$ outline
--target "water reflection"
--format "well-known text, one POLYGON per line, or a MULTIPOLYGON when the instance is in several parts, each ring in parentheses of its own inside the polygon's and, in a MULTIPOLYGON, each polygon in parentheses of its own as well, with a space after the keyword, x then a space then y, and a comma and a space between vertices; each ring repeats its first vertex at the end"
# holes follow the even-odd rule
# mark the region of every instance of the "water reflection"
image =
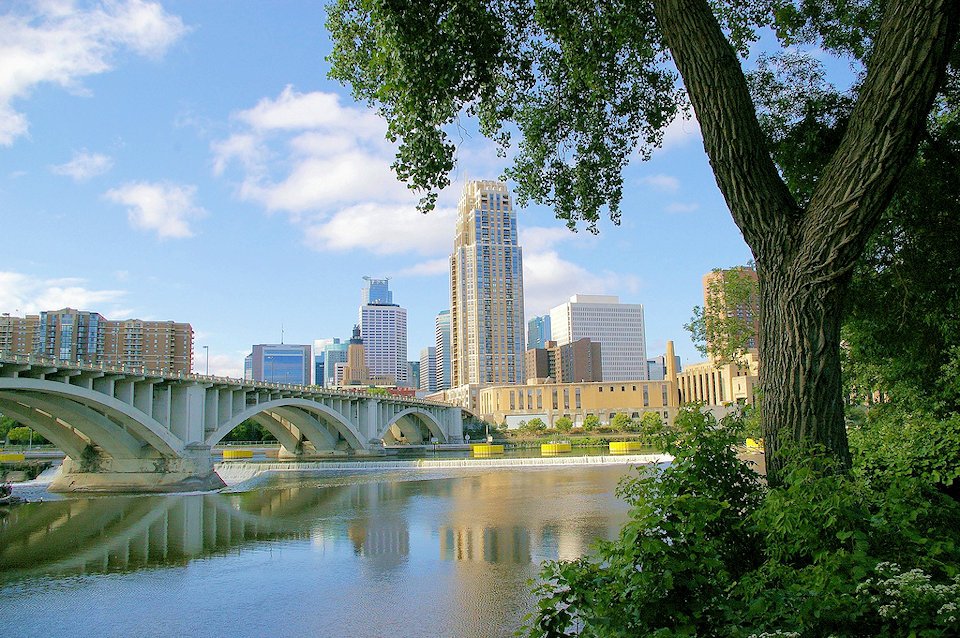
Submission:
POLYGON ((462 475, 432 475, 428 481, 408 473, 325 478, 279 478, 247 493, 68 499, 20 506, 0 520, 0 593, 16 635, 68 635, 73 631, 108 636, 134 635, 145 622, 196 635, 258 636, 257 628, 243 624, 251 608, 263 608, 300 624, 286 635, 381 635, 389 627, 391 635, 510 635, 532 604, 527 583, 544 559, 581 557, 596 539, 613 537, 624 518, 625 506, 613 497, 613 489, 623 470, 609 469, 582 471, 488 471, 462 475), (298 613, 297 601, 322 599, 325 603, 308 617, 298 613), (162 601, 179 609, 175 621, 162 611, 162 601), (145 588, 158 608, 142 605, 145 588))

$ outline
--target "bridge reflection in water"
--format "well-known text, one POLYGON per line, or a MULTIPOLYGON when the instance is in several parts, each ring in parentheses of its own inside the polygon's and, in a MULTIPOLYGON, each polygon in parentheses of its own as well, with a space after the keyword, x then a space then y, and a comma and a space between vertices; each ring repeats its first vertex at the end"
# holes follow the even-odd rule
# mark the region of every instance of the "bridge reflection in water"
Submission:
POLYGON ((0 600, 5 622, 3 634, 23 637, 169 635, 252 637, 273 633, 294 636, 334 635, 367 636, 509 636, 534 604, 528 583, 544 558, 574 558, 588 551, 593 540, 612 537, 625 519, 626 507, 612 493, 625 468, 604 468, 524 471, 491 470, 450 473, 377 472, 346 476, 276 476, 257 483, 258 490, 243 493, 111 496, 34 503, 14 508, 0 519, 0 600))

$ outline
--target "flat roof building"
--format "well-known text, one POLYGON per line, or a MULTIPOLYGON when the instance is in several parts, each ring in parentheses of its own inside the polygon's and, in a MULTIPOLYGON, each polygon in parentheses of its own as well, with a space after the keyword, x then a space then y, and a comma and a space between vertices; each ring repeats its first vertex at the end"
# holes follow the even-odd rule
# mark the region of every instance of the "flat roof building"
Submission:
POLYGON ((602 377, 604 381, 637 380, 647 379, 646 350, 643 305, 622 303, 617 296, 577 294, 571 297, 569 301, 551 309, 551 334, 558 345, 562 346, 586 337, 601 345, 602 377))

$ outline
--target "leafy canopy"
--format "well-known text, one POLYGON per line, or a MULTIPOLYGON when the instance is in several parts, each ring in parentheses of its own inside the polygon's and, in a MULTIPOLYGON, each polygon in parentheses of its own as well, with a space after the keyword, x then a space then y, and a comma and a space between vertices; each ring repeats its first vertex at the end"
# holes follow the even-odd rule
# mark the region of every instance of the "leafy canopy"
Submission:
MULTIPOLYGON (((350 86, 354 97, 375 107, 387 122, 388 138, 399 145, 393 168, 399 179, 421 194, 421 211, 434 208, 439 190, 449 185, 456 158, 456 140, 463 136, 462 117, 476 118, 481 133, 494 141, 502 154, 514 149, 513 165, 505 175, 514 180, 520 204, 532 199, 548 204, 572 229, 581 221, 592 232, 604 212, 618 222, 623 189, 622 170, 635 158, 647 159, 662 140, 665 127, 679 114, 689 114, 689 105, 656 20, 652 0, 333 0, 328 6, 328 26, 333 42, 330 77, 350 86)), ((713 1, 711 5, 732 46, 744 57, 761 28, 772 27, 784 46, 811 45, 860 63, 868 54, 879 23, 879 3, 769 0, 713 1)), ((794 125, 805 118, 810 103, 818 114, 837 102, 846 107, 852 100, 826 88, 814 58, 794 52, 770 60, 754 84, 758 111, 781 124, 794 125), (808 81, 796 81, 805 73, 808 81)), ((817 140, 798 131, 805 144, 817 140)))

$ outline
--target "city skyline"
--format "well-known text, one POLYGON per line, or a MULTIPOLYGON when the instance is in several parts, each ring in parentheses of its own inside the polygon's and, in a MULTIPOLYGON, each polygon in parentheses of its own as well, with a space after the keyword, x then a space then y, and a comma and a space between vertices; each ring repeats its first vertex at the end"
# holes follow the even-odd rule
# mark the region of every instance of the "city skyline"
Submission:
MULTIPOLYGON (((118 3, 103 16, 79 5, 65 15, 45 10, 46 5, 14 5, 0 14, 6 31, 22 42, 45 43, 46 68, 25 44, 17 77, 0 96, 0 213, 7 240, 6 260, 0 272, 0 312, 22 315, 65 307, 95 311, 112 320, 133 317, 191 322, 195 330, 195 367, 205 360, 203 346, 209 346, 211 373, 239 377, 251 343, 299 343, 330 337, 348 338, 356 317, 356 281, 366 273, 386 277, 408 312, 408 361, 434 342, 436 313, 449 307, 447 258, 458 196, 467 178, 496 179, 508 165, 466 120, 452 185, 441 194, 438 210, 425 217, 414 211, 415 197, 389 172, 393 149, 383 138, 383 121, 325 76, 328 43, 322 6, 292 3, 282 13, 259 5, 238 7, 237 20, 225 21, 204 3, 118 3), (89 54, 86 66, 69 54, 68 44, 89 54)), ((666 339, 675 339, 684 362, 698 358, 682 327, 701 300, 700 277, 712 269, 746 262, 751 257, 718 194, 694 122, 678 120, 669 128, 663 149, 649 163, 636 162, 626 170, 623 225, 600 222, 600 236, 569 232, 547 207, 532 204, 518 211, 519 242, 524 248, 525 314, 542 315, 574 294, 611 294, 646 307, 647 353, 662 354, 666 339)))

